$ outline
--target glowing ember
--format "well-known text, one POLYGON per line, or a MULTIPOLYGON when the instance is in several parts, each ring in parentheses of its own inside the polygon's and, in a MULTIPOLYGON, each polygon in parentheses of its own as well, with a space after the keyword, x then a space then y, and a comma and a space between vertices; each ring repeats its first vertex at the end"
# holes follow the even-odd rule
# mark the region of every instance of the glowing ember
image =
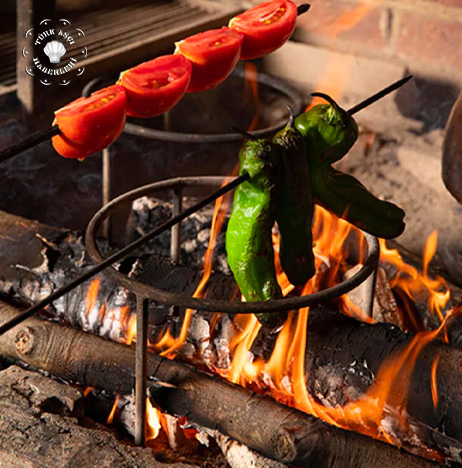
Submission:
POLYGON ((107 424, 111 424, 113 421, 115 413, 117 409, 120 397, 119 394, 117 394, 112 408, 110 413, 107 419, 107 424))

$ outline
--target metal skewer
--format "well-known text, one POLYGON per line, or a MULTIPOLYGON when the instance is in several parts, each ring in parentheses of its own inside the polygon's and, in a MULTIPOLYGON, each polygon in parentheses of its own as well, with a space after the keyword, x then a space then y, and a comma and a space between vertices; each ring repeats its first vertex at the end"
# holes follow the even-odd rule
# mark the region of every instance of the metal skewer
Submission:
MULTIPOLYGON (((208 204, 239 185, 250 178, 246 174, 237 178, 221 188, 208 197, 204 199, 160 226, 107 258, 83 274, 67 285, 59 289, 46 298, 6 323, 0 327, 0 336, 54 301, 102 271, 109 266, 123 258, 128 254, 140 247, 155 237, 188 217, 208 204)), ((406 83, 413 77, 410 76, 398 81, 363 101, 349 110, 348 113, 351 115, 365 108, 406 83)), ((59 132, 59 128, 55 126, 47 131, 59 132)), ((4 152, 0 153, 0 162, 4 152)), ((43 136, 40 141, 44 141, 43 136)))
POLYGON ((414 77, 410 75, 397 81, 361 102, 351 108, 347 111, 349 115, 353 115, 358 112, 369 106, 382 98, 401 87, 414 77))

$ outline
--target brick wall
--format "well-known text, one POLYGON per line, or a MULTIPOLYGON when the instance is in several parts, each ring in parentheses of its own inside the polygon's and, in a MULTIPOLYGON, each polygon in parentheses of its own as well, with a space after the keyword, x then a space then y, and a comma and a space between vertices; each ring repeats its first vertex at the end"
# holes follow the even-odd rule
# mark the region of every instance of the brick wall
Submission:
POLYGON ((427 76, 438 77, 457 83, 462 82, 462 0, 370 0, 366 2, 351 0, 311 0, 311 10, 297 20, 298 29, 294 38, 299 41, 338 50, 395 62, 405 66, 412 72, 427 76))

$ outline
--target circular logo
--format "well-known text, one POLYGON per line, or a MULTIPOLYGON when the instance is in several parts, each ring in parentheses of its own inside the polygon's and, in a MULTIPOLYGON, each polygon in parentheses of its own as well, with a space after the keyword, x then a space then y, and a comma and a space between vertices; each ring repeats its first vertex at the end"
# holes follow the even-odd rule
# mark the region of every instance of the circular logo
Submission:
POLYGON ((80 28, 73 28, 70 21, 66 19, 59 19, 57 25, 53 26, 51 19, 44 19, 40 23, 38 32, 31 29, 25 33, 26 38, 35 38, 35 42, 29 46, 23 48, 22 54, 25 59, 29 59, 25 71, 31 76, 37 77, 41 84, 45 86, 50 86, 54 84, 65 86, 69 84, 74 77, 81 76, 84 72, 86 68, 79 64, 87 57, 87 49, 84 45, 85 34, 80 28))

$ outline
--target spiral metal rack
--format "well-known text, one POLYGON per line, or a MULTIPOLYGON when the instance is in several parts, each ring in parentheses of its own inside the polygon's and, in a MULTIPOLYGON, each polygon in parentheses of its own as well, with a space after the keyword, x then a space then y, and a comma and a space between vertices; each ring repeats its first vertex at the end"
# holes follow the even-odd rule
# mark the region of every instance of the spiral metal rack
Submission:
MULTIPOLYGON (((214 312, 218 311, 230 314, 271 313, 279 313, 328 302, 351 291, 362 283, 366 283, 367 295, 366 313, 372 316, 377 267, 380 251, 378 239, 364 232, 368 245, 368 256, 362 267, 355 275, 339 284, 325 290, 303 296, 258 302, 248 302, 216 300, 194 298, 159 289, 132 279, 113 268, 107 268, 106 274, 136 295, 137 307, 137 319, 135 409, 135 443, 143 446, 145 439, 146 411, 148 305, 150 299, 162 304, 214 312)), ((227 178, 219 176, 207 176, 203 177, 188 177, 176 178, 150 184, 128 192, 109 202, 93 216, 87 228, 86 235, 86 249, 96 264, 104 260, 96 241, 97 233, 106 221, 123 206, 143 196, 151 195, 159 191, 171 190, 173 198, 173 217, 182 211, 183 189, 190 187, 221 187, 227 178)), ((174 261, 178 261, 181 247, 181 223, 171 228, 171 256, 174 261)))

